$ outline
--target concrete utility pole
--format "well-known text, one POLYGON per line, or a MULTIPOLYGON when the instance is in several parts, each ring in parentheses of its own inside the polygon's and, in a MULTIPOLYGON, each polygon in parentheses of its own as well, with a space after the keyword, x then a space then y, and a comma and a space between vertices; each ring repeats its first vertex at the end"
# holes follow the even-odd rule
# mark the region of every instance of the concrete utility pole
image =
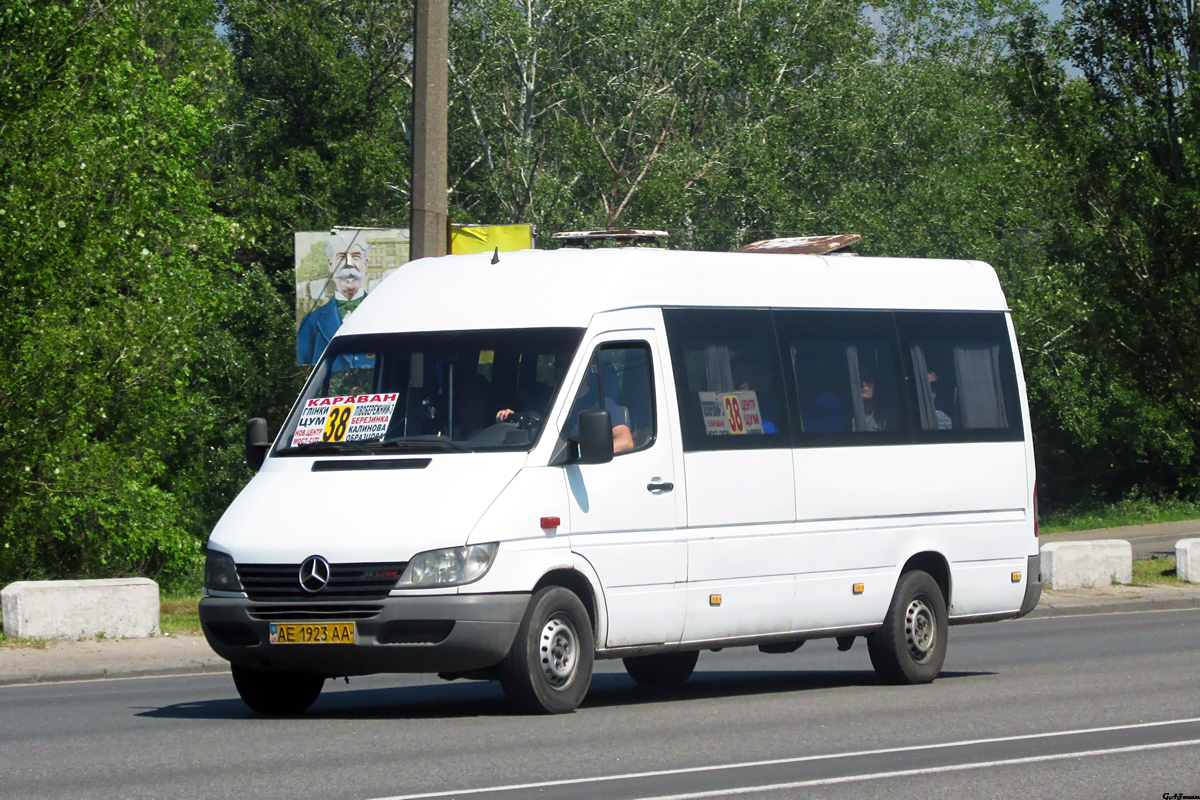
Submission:
POLYGON ((448 225, 447 187, 448 183, 447 144, 449 0, 415 0, 414 81, 414 131, 413 140, 410 259, 447 254, 448 225))

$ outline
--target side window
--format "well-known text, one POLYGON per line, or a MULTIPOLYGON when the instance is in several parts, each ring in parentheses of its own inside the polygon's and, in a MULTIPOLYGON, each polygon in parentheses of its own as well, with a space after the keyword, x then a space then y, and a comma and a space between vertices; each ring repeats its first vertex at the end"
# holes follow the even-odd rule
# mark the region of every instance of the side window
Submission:
POLYGON ((729 449, 748 449, 790 446, 787 409, 780 363, 771 312, 766 310, 721 309, 666 309, 664 315, 671 352, 682 430, 682 444, 685 451, 729 449))
POLYGON ((779 311, 775 316, 794 381, 798 409, 797 438, 798 444, 812 446, 897 443, 909 440, 903 376, 897 352, 895 329, 890 312, 844 311, 779 311))
POLYGON ((1023 432, 1014 362, 1005 315, 1001 313, 909 312, 896 314, 903 348, 914 376, 915 400, 924 441, 1022 440, 1023 432))
POLYGON ((586 378, 581 384, 570 412, 569 429, 563 438, 578 439, 578 416, 581 411, 591 409, 608 411, 612 420, 614 449, 615 453, 644 449, 653 443, 656 433, 656 425, 650 348, 646 342, 605 343, 595 351, 590 360, 586 378))

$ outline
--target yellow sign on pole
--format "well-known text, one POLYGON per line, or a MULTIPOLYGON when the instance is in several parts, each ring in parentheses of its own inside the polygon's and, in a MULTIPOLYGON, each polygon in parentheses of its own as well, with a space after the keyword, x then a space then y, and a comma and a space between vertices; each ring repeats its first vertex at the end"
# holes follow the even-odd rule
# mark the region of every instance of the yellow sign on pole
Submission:
POLYGON ((532 248, 532 226, 528 224, 515 224, 511 225, 467 226, 451 226, 451 254, 467 254, 491 252, 498 248, 501 251, 512 251, 532 248))

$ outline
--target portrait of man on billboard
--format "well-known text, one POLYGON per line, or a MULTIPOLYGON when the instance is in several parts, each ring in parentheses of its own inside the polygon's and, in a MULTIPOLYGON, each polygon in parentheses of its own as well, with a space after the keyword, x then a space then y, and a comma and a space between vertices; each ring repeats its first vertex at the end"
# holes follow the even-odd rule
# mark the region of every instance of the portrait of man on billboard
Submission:
POLYGON ((332 298, 308 313, 301 320, 297 337, 297 364, 302 365, 314 365, 336 331, 361 303, 367 294, 367 268, 371 246, 361 229, 334 229, 330 234, 327 246, 329 277, 334 289, 332 298))

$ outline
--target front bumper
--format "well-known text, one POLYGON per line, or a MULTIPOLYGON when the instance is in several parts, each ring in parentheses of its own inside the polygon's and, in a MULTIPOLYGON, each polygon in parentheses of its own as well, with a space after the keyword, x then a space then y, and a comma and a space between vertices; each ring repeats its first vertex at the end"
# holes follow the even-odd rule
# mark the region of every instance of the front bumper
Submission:
POLYGON ((529 601, 529 593, 390 597, 366 602, 287 603, 254 601, 244 598, 202 598, 199 609, 202 630, 214 652, 233 663, 251 669, 313 672, 336 677, 391 672, 461 672, 494 666, 508 653, 529 601), (269 627, 272 622, 334 622, 355 621, 358 634, 357 645, 270 645, 269 627))

